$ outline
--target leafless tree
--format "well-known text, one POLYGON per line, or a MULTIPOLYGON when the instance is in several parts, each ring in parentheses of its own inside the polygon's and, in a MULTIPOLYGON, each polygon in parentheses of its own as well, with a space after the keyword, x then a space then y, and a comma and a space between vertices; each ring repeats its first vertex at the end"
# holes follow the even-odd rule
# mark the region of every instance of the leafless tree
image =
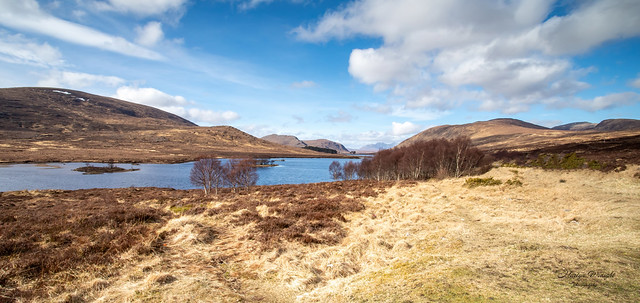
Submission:
POLYGON ((358 166, 355 162, 351 161, 344 163, 342 177, 345 180, 352 180, 356 178, 356 175, 358 170, 358 166))
POLYGON ((342 166, 338 161, 334 161, 330 164, 329 169, 332 179, 337 180, 341 178, 342 178, 343 174, 342 166))
POLYGON ((190 179, 191 183, 197 186, 203 187, 205 194, 206 195, 210 194, 213 188, 216 195, 218 192, 218 188, 223 185, 224 175, 225 177, 224 169, 219 159, 217 159, 210 157, 202 157, 194 162, 190 175, 190 179))
POLYGON ((230 159, 225 166, 225 180, 229 186, 235 189, 239 187, 243 187, 247 189, 256 184, 258 180, 257 167, 256 159, 230 159))
POLYGON ((452 140, 438 139, 418 142, 408 146, 379 151, 374 157, 364 160, 357 166, 358 178, 380 180, 396 180, 405 179, 422 180, 437 177, 459 177, 472 172, 474 168, 478 166, 484 155, 480 150, 472 146, 469 137, 459 137, 452 140))

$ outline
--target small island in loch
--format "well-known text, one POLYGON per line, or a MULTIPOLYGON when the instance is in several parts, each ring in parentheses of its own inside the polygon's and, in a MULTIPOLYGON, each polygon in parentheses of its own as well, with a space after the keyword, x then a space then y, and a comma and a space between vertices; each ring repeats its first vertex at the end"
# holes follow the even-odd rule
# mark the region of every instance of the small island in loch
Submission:
POLYGON ((88 175, 99 174, 110 173, 127 172, 138 171, 139 169, 132 168, 130 169, 126 169, 115 165, 112 163, 110 163, 106 166, 96 166, 89 164, 85 165, 85 166, 74 169, 74 171, 82 172, 83 174, 88 175))

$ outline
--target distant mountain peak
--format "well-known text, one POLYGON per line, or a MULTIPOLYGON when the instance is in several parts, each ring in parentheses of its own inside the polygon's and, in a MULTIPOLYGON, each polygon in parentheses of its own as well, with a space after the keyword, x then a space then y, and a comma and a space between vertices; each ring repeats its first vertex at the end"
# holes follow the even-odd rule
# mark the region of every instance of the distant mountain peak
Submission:
POLYGON ((327 149, 331 149, 336 151, 337 153, 341 153, 345 154, 350 152, 345 146, 339 143, 326 139, 305 140, 301 140, 294 136, 288 135, 284 135, 272 134, 267 136, 262 137, 262 139, 275 143, 288 146, 295 147, 305 147, 310 146, 327 149))
POLYGON ((272 135, 265 136, 261 138, 261 139, 269 141, 275 143, 288 146, 294 147, 298 147, 302 148, 307 146, 307 144, 296 137, 291 135, 286 135, 270 134, 272 135))

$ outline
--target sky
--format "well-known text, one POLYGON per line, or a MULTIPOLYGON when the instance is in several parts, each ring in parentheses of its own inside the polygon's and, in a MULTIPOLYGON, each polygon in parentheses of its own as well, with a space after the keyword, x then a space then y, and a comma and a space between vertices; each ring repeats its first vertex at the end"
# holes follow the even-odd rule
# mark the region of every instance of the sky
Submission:
POLYGON ((427 128, 445 124, 460 124, 505 117, 515 118, 549 127, 577 121, 599 122, 611 118, 640 118, 640 0, 481 0, 358 0, 350 1, 314 0, 0 0, 0 87, 38 86, 73 89, 157 107, 181 116, 203 126, 230 125, 257 137, 273 134, 293 135, 303 140, 323 138, 339 142, 351 149, 378 142, 397 143, 427 128))

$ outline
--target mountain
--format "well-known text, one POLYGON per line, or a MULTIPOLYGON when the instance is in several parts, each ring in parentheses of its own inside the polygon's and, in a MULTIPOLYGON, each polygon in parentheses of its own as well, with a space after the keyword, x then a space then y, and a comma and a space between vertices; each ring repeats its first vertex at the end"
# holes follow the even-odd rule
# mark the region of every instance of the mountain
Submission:
POLYGON ((387 143, 379 142, 378 143, 366 145, 359 148, 357 150, 358 153, 366 153, 377 152, 377 151, 391 148, 395 146, 395 144, 391 143, 392 144, 387 143))
POLYGON ((275 143, 287 146, 303 148, 309 146, 335 150, 338 154, 347 154, 351 152, 343 145, 339 143, 325 139, 309 140, 305 140, 303 141, 294 136, 288 135, 281 135, 273 134, 266 136, 262 137, 262 139, 275 143))
POLYGON ((429 128, 402 142, 397 146, 405 146, 421 140, 427 140, 441 138, 453 138, 459 136, 466 136, 470 137, 474 145, 484 150, 512 150, 523 151, 532 150, 565 144, 571 144, 631 136, 636 136, 640 134, 639 120, 623 119, 606 120, 598 124, 591 130, 562 130, 585 126, 582 122, 571 125, 560 126, 561 129, 552 129, 515 119, 506 119, 502 118, 459 125, 446 125, 429 128))
POLYGON ((586 130, 594 130, 597 124, 596 123, 584 122, 573 122, 575 123, 570 123, 557 126, 556 126, 551 129, 558 130, 575 130, 579 131, 586 130))
POLYGON ((599 123, 581 122, 576 122, 557 126, 552 128, 556 130, 573 130, 582 131, 587 130, 604 131, 602 132, 611 131, 640 130, 640 120, 630 119, 607 119, 599 123))
POLYGON ((445 125, 433 127, 419 133, 398 144, 398 146, 406 146, 418 141, 423 141, 440 138, 454 138, 460 136, 468 136, 473 140, 476 145, 483 145, 497 141, 502 141, 505 136, 510 137, 519 134, 533 134, 547 132, 548 128, 519 120, 506 118, 500 118, 487 121, 481 121, 467 124, 457 125, 445 125))
POLYGON ((261 139, 269 141, 275 143, 288 146, 302 148, 307 146, 308 145, 304 142, 298 139, 297 137, 289 135, 284 135, 270 134, 272 135, 265 136, 261 138, 261 139))
POLYGON ((221 157, 323 157, 328 155, 308 150, 284 146, 260 139, 229 126, 200 127, 189 121, 178 116, 152 107, 72 90, 56 88, 0 88, 0 162, 104 162, 110 160, 118 162, 184 162, 193 160, 202 155, 221 157))
POLYGON ((325 139, 318 139, 316 140, 307 140, 303 141, 306 145, 322 148, 331 149, 335 150, 340 154, 347 154, 351 152, 343 145, 339 143, 325 139))
POLYGON ((43 88, 9 88, 0 90, 0 130, 9 130, 32 131, 51 133, 65 133, 79 131, 123 131, 198 126, 193 123, 176 115, 151 107, 120 100, 67 89, 43 88))
POLYGON ((640 120, 630 119, 607 119, 599 123, 595 126, 595 130, 602 131, 614 131, 635 130, 640 130, 640 120))

